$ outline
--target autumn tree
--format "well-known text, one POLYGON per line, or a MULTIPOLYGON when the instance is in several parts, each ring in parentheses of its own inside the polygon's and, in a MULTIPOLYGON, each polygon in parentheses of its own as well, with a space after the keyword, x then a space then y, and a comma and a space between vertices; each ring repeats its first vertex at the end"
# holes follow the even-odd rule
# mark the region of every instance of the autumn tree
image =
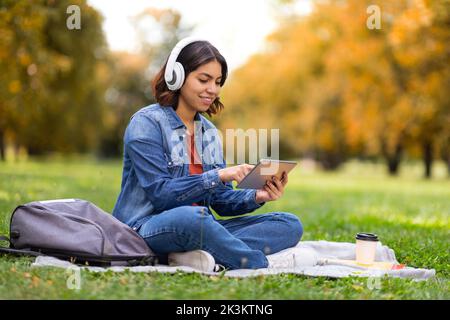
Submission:
POLYGON ((24 1, 2 1, 0 13, 2 16, 0 24, 2 39, 0 73, 2 77, 0 92, 2 98, 0 104, 1 114, 0 132, 17 145, 25 146, 30 154, 41 154, 49 151, 70 152, 77 151, 84 152, 95 148, 103 114, 103 89, 97 80, 98 65, 105 53, 106 47, 101 26, 102 19, 99 13, 82 1, 24 1), (76 5, 80 8, 81 18, 81 29, 70 30, 66 24, 68 18, 67 9, 71 5, 76 5))
POLYGON ((449 82, 449 9, 445 1, 377 1, 380 17, 380 28, 369 28, 368 23, 371 1, 352 0, 342 1, 329 0, 314 3, 314 10, 309 16, 291 16, 282 23, 277 31, 268 37, 266 50, 252 58, 231 77, 225 94, 228 110, 222 124, 230 124, 231 118, 238 118, 242 125, 256 124, 255 119, 265 124, 282 128, 282 140, 296 155, 311 155, 320 161, 325 168, 335 168, 348 157, 373 157, 382 156, 386 161, 389 174, 397 174, 402 156, 405 152, 415 155, 414 150, 421 150, 425 166, 425 176, 430 176, 432 158, 440 153, 442 158, 448 159, 449 95, 447 90, 449 82))

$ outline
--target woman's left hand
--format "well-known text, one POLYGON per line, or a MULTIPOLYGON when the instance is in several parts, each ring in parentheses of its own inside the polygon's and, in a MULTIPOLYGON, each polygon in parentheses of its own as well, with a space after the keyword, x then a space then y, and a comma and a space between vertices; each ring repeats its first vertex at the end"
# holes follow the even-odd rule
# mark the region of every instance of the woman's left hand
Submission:
POLYGON ((288 181, 288 178, 286 172, 283 173, 281 180, 274 176, 272 179, 272 181, 268 180, 262 189, 258 189, 256 192, 256 196, 255 201, 259 203, 277 200, 282 196, 284 192, 284 188, 288 181))

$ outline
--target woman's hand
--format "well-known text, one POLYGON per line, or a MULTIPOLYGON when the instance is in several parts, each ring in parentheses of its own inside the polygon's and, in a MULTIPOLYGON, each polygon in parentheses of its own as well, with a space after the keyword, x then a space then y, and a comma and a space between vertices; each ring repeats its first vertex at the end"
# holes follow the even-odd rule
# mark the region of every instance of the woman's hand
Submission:
POLYGON ((263 189, 259 189, 256 191, 256 195, 255 199, 256 203, 260 203, 264 202, 273 201, 278 199, 282 196, 284 192, 284 188, 288 181, 288 177, 286 173, 287 172, 283 172, 281 180, 274 176, 272 178, 273 181, 267 180, 265 185, 263 189))
POLYGON ((234 180, 238 182, 238 183, 253 169, 254 165, 246 164, 242 164, 235 166, 221 169, 218 171, 219 177, 223 183, 228 182, 229 182, 234 180))

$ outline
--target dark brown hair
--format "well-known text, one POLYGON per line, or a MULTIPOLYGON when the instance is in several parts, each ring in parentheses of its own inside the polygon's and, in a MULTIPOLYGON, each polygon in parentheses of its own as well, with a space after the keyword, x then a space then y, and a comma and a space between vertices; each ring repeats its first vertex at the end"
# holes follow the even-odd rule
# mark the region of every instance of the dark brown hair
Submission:
MULTIPOLYGON (((215 60, 221 65, 222 73, 222 77, 220 81, 220 86, 223 86, 227 77, 228 69, 227 64, 225 59, 213 45, 207 41, 197 41, 188 45, 182 49, 176 61, 180 62, 183 65, 185 73, 185 80, 192 71, 196 70, 200 66, 215 60)), ((180 90, 173 91, 169 90, 165 81, 164 76, 168 58, 165 64, 152 81, 152 86, 153 94, 157 102, 162 106, 171 106, 175 109, 177 108, 180 90)), ((210 116, 216 114, 224 108, 224 106, 220 101, 218 96, 216 98, 206 112, 210 116)))

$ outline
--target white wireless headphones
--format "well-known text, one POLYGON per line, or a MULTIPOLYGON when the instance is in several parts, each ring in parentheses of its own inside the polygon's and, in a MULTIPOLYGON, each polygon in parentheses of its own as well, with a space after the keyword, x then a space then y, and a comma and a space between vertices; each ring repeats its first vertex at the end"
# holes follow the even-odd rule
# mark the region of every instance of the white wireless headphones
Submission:
POLYGON ((183 84, 185 77, 185 73, 184 68, 181 63, 175 61, 183 48, 191 43, 199 41, 208 41, 203 39, 191 37, 187 37, 179 41, 172 50, 170 54, 167 62, 164 77, 166 83, 170 91, 175 91, 181 88, 183 84))

